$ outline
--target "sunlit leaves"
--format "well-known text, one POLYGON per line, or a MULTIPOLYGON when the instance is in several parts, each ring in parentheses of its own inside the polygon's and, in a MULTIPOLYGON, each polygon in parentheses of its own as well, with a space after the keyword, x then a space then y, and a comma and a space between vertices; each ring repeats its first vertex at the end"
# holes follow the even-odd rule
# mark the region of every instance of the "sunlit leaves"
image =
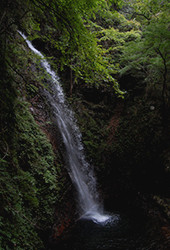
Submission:
POLYGON ((96 31, 98 25, 97 21, 91 21, 93 20, 97 20, 97 16, 99 12, 108 11, 110 3, 116 4, 117 7, 121 1, 116 1, 108 3, 104 0, 79 0, 70 1, 68 0, 51 1, 45 0, 32 0, 36 5, 44 11, 44 16, 39 17, 43 20, 45 16, 46 23, 41 24, 41 29, 44 34, 43 38, 55 50, 58 55, 58 66, 59 70, 64 70, 66 66, 72 69, 74 76, 74 82, 78 82, 78 79, 83 80, 86 84, 97 87, 111 83, 118 92, 118 85, 114 79, 114 75, 118 71, 111 61, 104 47, 100 46, 96 31))
POLYGON ((138 1, 135 1, 139 11, 144 8, 143 3, 146 8, 150 9, 152 15, 149 16, 149 22, 144 23, 141 19, 142 25, 142 36, 137 39, 136 42, 130 42, 124 49, 124 55, 122 56, 123 66, 120 72, 122 74, 130 74, 134 76, 142 76, 142 77, 148 85, 157 86, 164 102, 167 97, 168 87, 168 83, 169 79, 168 77, 168 73, 170 69, 170 44, 169 21, 169 13, 168 8, 167 1, 153 1, 142 1, 142 8, 138 1), (154 8, 152 5, 155 3, 154 8), (160 5, 160 8, 157 6, 160 5))
POLYGON ((135 18, 134 17, 142 23, 145 24, 149 23, 152 18, 157 16, 157 15, 163 11, 165 11, 168 6, 168 0, 141 0, 132 0, 127 2, 127 6, 130 7, 130 11, 128 11, 131 16, 131 17, 135 18))

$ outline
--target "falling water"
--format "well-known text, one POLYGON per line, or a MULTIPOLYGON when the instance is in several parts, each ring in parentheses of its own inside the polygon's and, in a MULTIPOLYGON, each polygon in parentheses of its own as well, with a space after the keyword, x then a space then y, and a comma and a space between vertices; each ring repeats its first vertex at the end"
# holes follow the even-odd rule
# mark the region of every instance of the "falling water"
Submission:
POLYGON ((81 134, 76 124, 73 112, 67 105, 63 91, 58 77, 55 73, 51 68, 49 64, 42 54, 38 51, 26 37, 23 33, 19 32, 19 33, 25 40, 28 46, 34 53, 40 57, 42 67, 44 68, 50 77, 49 84, 50 82, 50 91, 44 89, 44 92, 53 110, 53 114, 57 122, 58 127, 62 136, 66 151, 66 155, 70 177, 77 190, 80 209, 80 217, 83 218, 92 220, 97 223, 104 223, 110 220, 112 218, 108 215, 104 214, 100 203, 99 203, 97 190, 96 189, 96 180, 94 176, 93 171, 91 167, 85 158, 84 152, 83 145, 81 141, 81 134))

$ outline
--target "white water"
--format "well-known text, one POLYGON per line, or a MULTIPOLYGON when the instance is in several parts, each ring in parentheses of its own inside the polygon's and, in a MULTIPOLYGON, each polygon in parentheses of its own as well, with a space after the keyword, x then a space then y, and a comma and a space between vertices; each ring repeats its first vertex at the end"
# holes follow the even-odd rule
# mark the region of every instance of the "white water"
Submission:
POLYGON ((103 210, 98 200, 98 194, 96 188, 96 180, 94 176, 93 171, 91 167, 85 159, 83 145, 81 141, 81 134, 77 126, 72 110, 67 105, 63 91, 58 77, 55 73, 51 68, 49 64, 42 54, 38 51, 26 37, 25 35, 20 32, 19 33, 25 40, 28 46, 34 53, 40 57, 42 66, 46 71, 50 77, 49 83, 50 91, 44 90, 44 92, 53 110, 53 113, 61 134, 62 136, 66 151, 66 157, 68 165, 69 173, 73 183, 77 190, 80 209, 80 218, 88 219, 92 220, 97 223, 105 223, 111 219, 110 216, 103 213, 103 210))

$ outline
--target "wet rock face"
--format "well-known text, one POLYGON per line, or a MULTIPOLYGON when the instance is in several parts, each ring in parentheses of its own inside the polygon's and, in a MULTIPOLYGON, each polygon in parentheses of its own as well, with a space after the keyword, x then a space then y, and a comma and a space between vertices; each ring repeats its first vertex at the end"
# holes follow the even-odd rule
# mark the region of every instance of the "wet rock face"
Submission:
POLYGON ((99 103, 103 100, 104 96, 104 93, 100 93, 102 92, 100 91, 95 88, 84 88, 82 92, 83 96, 86 101, 93 102, 95 104, 99 103))
POLYGON ((39 38, 37 38, 33 40, 32 43, 35 47, 36 48, 40 51, 44 53, 45 54, 49 53, 48 52, 46 48, 47 47, 45 42, 44 42, 39 38))
POLYGON ((30 110, 34 117, 37 123, 41 129, 46 135, 52 145, 53 151, 55 155, 55 163, 59 177, 56 181, 61 189, 58 192, 58 198, 56 198, 56 207, 54 213, 54 223, 50 232, 50 242, 57 242, 62 235, 67 231, 69 227, 73 225, 75 220, 76 214, 76 210, 75 197, 74 199, 75 192, 73 189, 72 183, 71 181, 65 165, 64 154, 65 149, 64 148, 61 136, 57 127, 53 121, 53 117, 50 110, 48 105, 42 96, 38 94, 38 95, 31 99, 30 104, 31 102, 30 110))

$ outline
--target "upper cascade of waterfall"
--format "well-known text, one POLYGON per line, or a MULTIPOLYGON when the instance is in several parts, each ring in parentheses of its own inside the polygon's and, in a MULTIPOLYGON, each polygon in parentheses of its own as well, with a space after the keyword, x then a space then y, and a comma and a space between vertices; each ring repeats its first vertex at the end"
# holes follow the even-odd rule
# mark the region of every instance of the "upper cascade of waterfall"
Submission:
POLYGON ((99 201, 98 194, 96 187, 96 180, 93 171, 91 167, 88 163, 85 158, 83 145, 81 141, 81 134, 78 127, 77 127, 73 112, 68 106, 58 77, 55 72, 51 69, 50 65, 42 54, 42 53, 37 50, 22 32, 18 31, 20 35, 24 38, 29 48, 37 55, 41 58, 41 65, 46 71, 50 75, 49 88, 50 90, 45 89, 44 94, 49 102, 51 107, 58 127, 62 136, 66 151, 66 161, 69 169, 69 173, 73 183, 77 189, 80 211, 80 218, 88 219, 101 224, 105 223, 111 219, 111 216, 103 213, 102 207, 99 201))

